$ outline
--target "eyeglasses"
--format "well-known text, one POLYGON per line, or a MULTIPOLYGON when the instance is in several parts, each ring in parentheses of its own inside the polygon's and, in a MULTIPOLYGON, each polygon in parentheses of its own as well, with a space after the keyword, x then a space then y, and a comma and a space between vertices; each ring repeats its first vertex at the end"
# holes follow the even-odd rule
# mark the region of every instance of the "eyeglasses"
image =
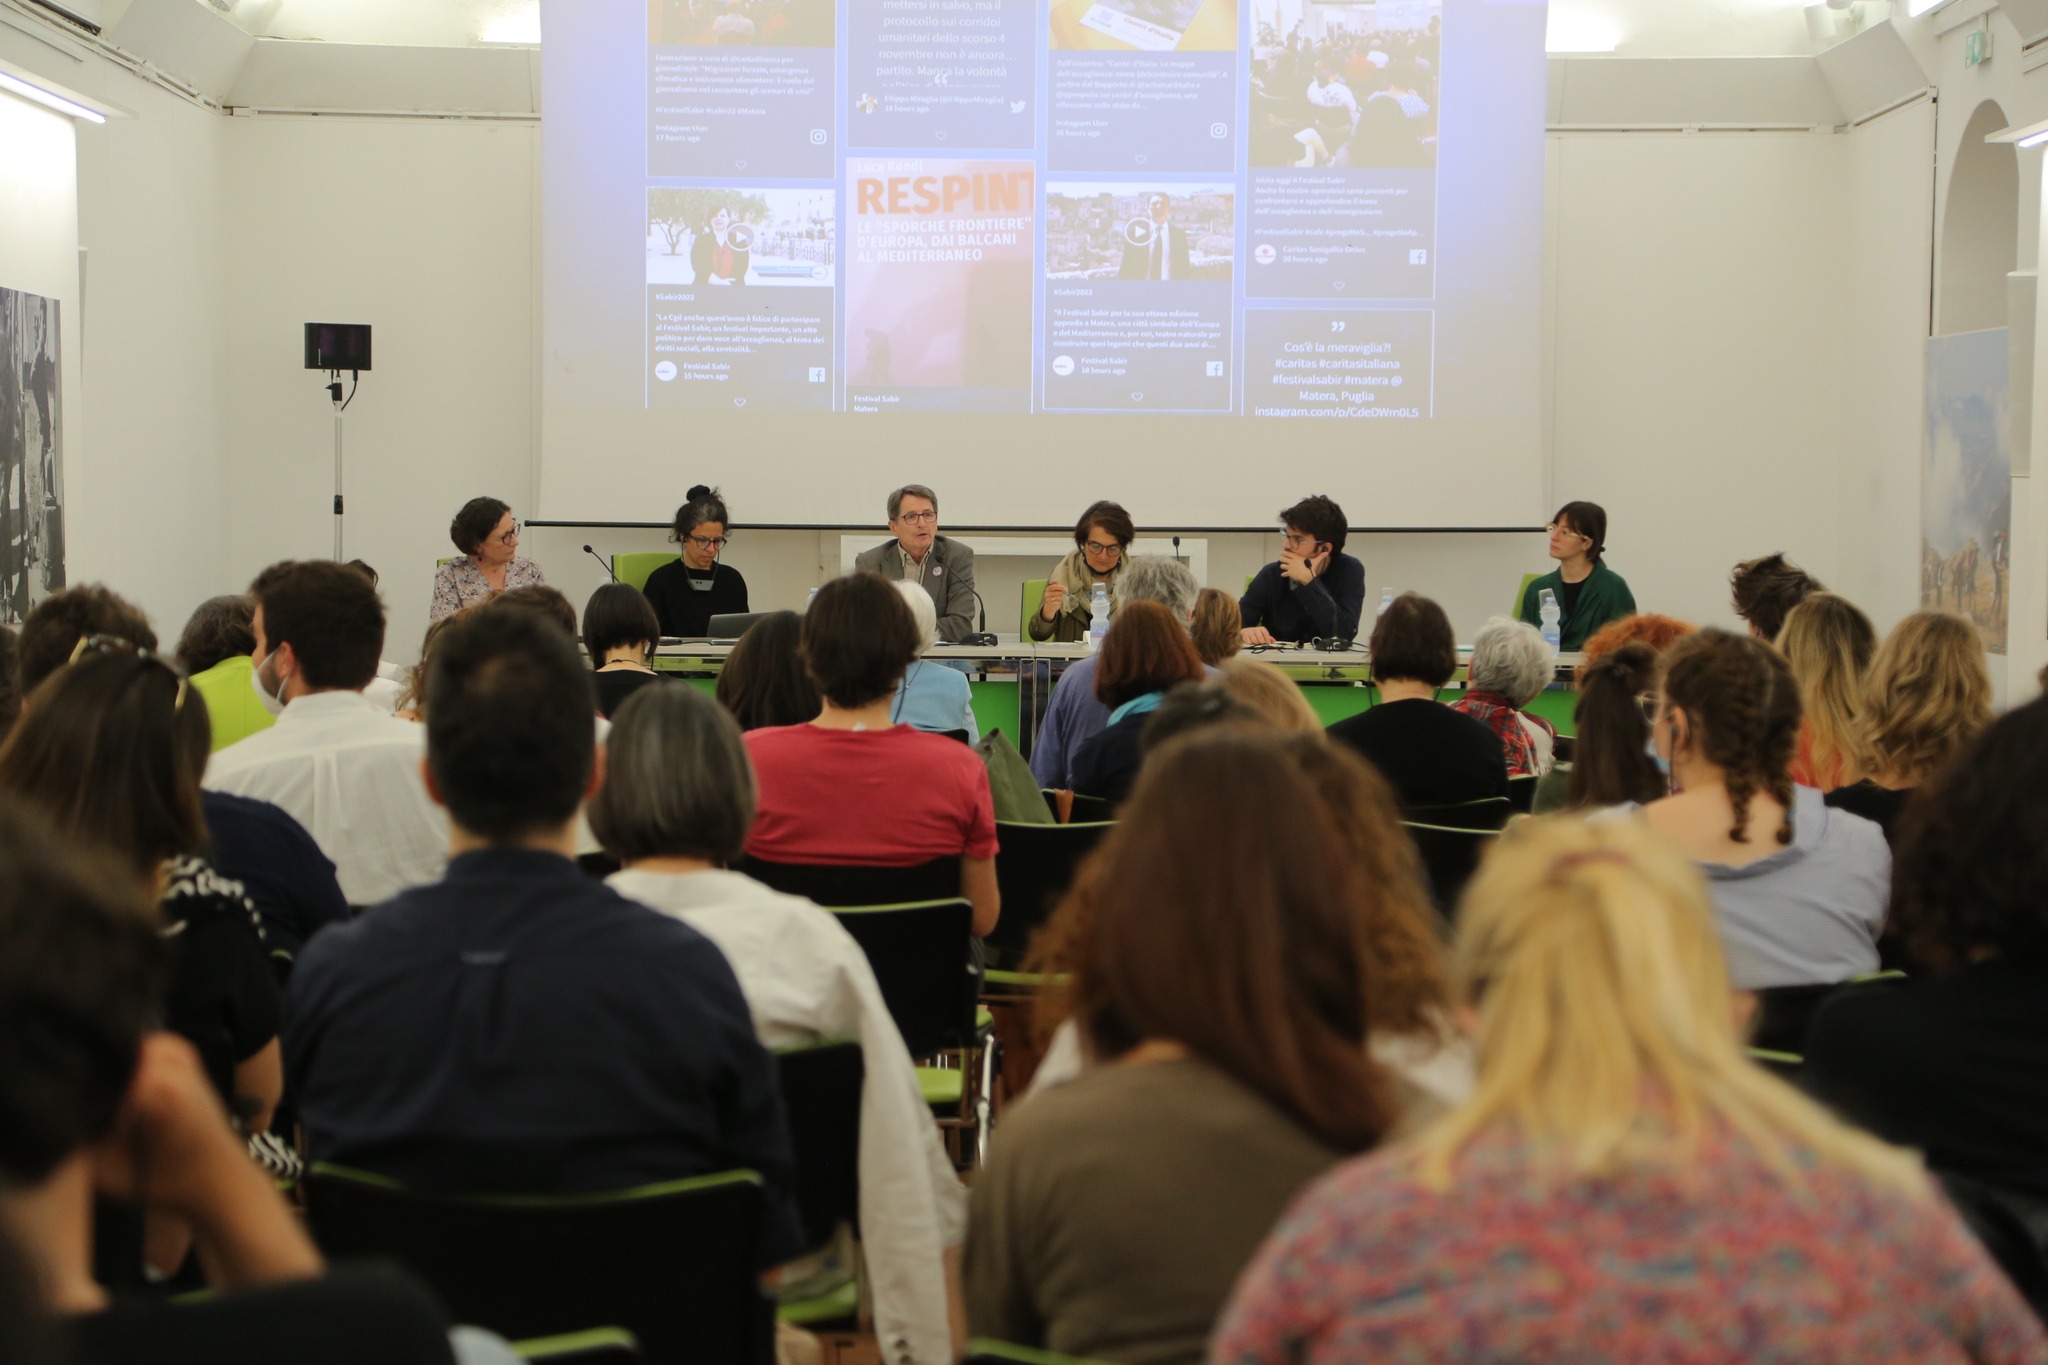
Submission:
POLYGON ((1313 535, 1301 533, 1283 533, 1283 544, 1290 548, 1304 548, 1313 547, 1317 542, 1313 535))
POLYGON ((1636 694, 1634 700, 1646 724, 1653 724, 1658 710, 1659 697, 1655 692, 1646 692, 1636 694))
POLYGON ((1550 523, 1544 528, 1548 534, 1563 534, 1572 536, 1576 538, 1590 540, 1591 537, 1577 531, 1566 525, 1559 523, 1550 523))
POLYGON ((1083 542, 1083 550, 1092 556, 1102 557, 1115 555, 1121 551, 1121 545, 1113 542, 1106 544, 1091 541, 1083 542))
POLYGON ((683 538, 690 544, 702 550, 720 550, 730 542, 731 536, 709 537, 690 535, 683 538))
POLYGON ((910 524, 930 524, 936 522, 937 514, 935 509, 917 512, 903 512, 898 515, 897 520, 910 524))
POLYGON ((508 531, 491 538, 498 544, 509 546, 517 542, 521 528, 516 521, 508 531))
POLYGON ((184 670, 160 655, 141 648, 132 641, 121 637, 103 634, 80 637, 67 660, 67 665, 77 662, 88 653, 113 656, 128 655, 156 664, 163 668, 173 676, 177 684, 173 710, 175 715, 181 713, 189 691, 189 682, 184 670))

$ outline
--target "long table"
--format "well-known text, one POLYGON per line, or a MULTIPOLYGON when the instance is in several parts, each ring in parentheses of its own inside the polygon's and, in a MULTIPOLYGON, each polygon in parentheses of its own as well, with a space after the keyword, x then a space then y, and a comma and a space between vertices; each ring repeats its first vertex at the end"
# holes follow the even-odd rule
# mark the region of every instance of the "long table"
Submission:
MULTIPOLYGON (((990 681, 990 675, 1013 677, 1018 691, 1016 743, 1020 751, 1029 756, 1055 684, 1067 666, 1091 653, 1087 643, 1034 642, 1027 637, 999 636, 993 645, 936 644, 923 652, 923 658, 950 663, 990 681)), ((1362 644, 1348 650, 1324 650, 1283 646, 1254 648, 1246 653, 1284 668, 1298 683, 1320 690, 1323 685, 1360 686, 1370 678, 1370 654, 1362 644)), ((664 642, 657 649, 654 667, 688 676, 715 677, 736 642, 729 640, 682 640, 664 642)), ((1557 657, 1557 683, 1569 689, 1581 655, 1571 652, 1557 657)), ((1459 647, 1460 667, 1469 660, 1470 647, 1459 647)), ((1569 718, 1569 707, 1564 707, 1563 716, 1551 715, 1552 721, 1569 718)), ((1532 709, 1551 712, 1560 708, 1534 705, 1532 709)), ((1363 708, 1342 708, 1346 714, 1363 708)))

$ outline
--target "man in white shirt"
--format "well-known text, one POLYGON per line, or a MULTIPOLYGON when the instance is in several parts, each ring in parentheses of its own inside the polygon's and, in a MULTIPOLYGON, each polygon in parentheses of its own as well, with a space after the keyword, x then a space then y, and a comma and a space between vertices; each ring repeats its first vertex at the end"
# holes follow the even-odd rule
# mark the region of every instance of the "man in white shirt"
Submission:
POLYGON ((1354 128, 1359 118, 1359 108, 1355 96, 1343 82, 1337 79, 1334 70, 1326 63, 1318 61, 1316 65, 1313 82, 1306 92, 1307 101, 1320 108, 1343 110, 1354 128))
POLYGON ((380 711, 363 693, 375 678, 385 631, 385 611, 374 587, 350 566, 324 561, 285 562, 267 568, 252 584, 256 646, 252 685, 279 718, 276 725, 213 754, 204 784, 209 789, 270 801, 299 820, 334 864, 343 893, 352 906, 374 905, 408 888, 440 880, 450 839, 445 813, 428 797, 421 772, 423 728, 380 711))

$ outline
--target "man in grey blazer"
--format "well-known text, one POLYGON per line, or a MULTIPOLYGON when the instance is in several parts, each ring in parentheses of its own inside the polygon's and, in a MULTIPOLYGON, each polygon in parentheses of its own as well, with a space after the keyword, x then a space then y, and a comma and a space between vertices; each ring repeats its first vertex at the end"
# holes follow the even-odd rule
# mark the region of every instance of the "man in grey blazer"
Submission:
POLYGON ((937 639, 955 643, 975 631, 974 554, 967 546, 938 535, 936 496, 930 488, 915 484, 901 487, 888 495, 888 525, 896 538, 858 555, 854 563, 857 571, 873 571, 892 581, 908 579, 919 583, 932 598, 938 616, 937 639))

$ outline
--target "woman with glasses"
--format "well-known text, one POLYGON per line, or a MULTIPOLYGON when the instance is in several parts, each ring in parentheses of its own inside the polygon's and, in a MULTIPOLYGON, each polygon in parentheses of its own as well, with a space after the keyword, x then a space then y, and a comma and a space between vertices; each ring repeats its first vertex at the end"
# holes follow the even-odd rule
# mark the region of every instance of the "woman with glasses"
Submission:
POLYGON ((1362 562, 1344 553, 1349 524, 1340 506, 1326 496, 1313 495, 1282 511, 1282 551, 1278 560, 1258 570, 1240 601, 1244 645, 1256 646, 1324 640, 1349 642, 1357 635, 1364 603, 1365 586, 1362 562))
POLYGON ((1073 529, 1076 549, 1060 560, 1048 576, 1039 610, 1031 615, 1026 628, 1031 640, 1073 642, 1087 638, 1092 616, 1092 599, 1095 586, 1107 587, 1112 620, 1117 608, 1117 586, 1135 534, 1135 527, 1127 511, 1114 501, 1096 501, 1085 510, 1073 529))
POLYGON ((470 499, 457 513, 450 525, 450 537, 461 556, 439 566, 434 582, 430 619, 439 619, 471 605, 479 604, 511 588, 545 585, 545 578, 537 564, 518 555, 520 525, 508 504, 488 496, 470 499))
POLYGON ((679 559, 655 569, 642 590, 654 609, 663 637, 707 637, 712 616, 746 613, 750 611, 747 584, 738 570, 719 562, 719 555, 729 542, 729 513, 718 491, 705 485, 692 486, 675 515, 670 539, 679 546, 679 559))
POLYGON ((1549 556, 1559 562, 1557 569, 1530 582, 1524 591, 1518 619, 1540 628, 1542 595, 1546 591, 1553 595, 1560 612, 1560 650, 1579 651, 1587 638, 1607 623, 1636 613, 1636 603, 1625 581, 1603 563, 1607 517, 1603 508, 1591 502, 1573 501, 1558 510, 1547 527, 1549 556))

